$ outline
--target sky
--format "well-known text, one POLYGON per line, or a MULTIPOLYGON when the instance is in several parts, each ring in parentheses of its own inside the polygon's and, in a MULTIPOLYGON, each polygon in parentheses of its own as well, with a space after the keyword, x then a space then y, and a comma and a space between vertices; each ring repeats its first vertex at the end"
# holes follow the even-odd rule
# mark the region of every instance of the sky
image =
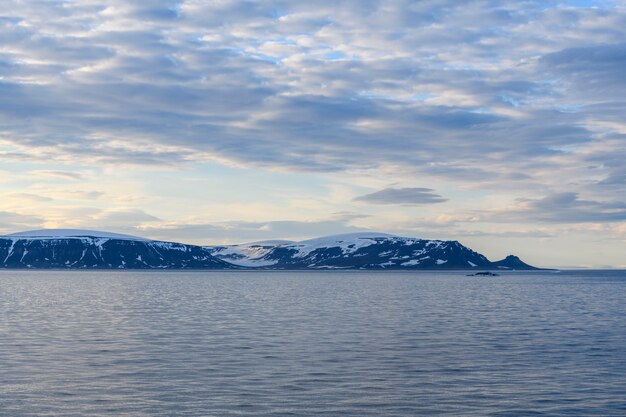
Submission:
POLYGON ((413 237, 457 240, 495 261, 513 252, 534 265, 564 267, 626 267, 626 1, 371 0, 261 1, 217 0, 3 0, 0 6, 0 234, 42 228, 88 228, 196 244, 238 243, 268 239, 299 239, 356 231, 378 231, 413 237))

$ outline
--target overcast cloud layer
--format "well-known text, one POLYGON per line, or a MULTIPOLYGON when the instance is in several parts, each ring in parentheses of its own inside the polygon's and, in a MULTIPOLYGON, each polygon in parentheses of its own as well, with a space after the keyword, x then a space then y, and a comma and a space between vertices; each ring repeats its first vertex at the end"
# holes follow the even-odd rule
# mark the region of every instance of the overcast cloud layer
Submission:
MULTIPOLYGON (((0 160, 3 169, 36 172, 36 177, 83 184, 106 171, 160 170, 175 176, 204 165, 324 177, 329 189, 344 189, 342 198, 315 195, 327 204, 302 219, 295 211, 283 213, 282 236, 267 236, 267 227, 261 237, 300 237, 314 223, 334 224, 337 211, 350 211, 338 231, 375 227, 415 234, 445 224, 449 233, 470 233, 472 223, 516 224, 496 233, 528 233, 547 224, 593 226, 600 237, 614 239, 626 220, 626 4, 622 1, 499 1, 405 0, 233 1, 167 0, 125 1, 3 1, 0 7, 0 160), (439 211, 401 212, 385 226, 377 211, 381 205, 428 206, 439 211), (343 178, 335 185, 329 178, 343 178)), ((137 185, 137 201, 122 198, 112 207, 101 202, 116 187, 94 183, 84 189, 68 184, 53 197, 35 183, 24 180, 1 188, 14 201, 0 206, 0 225, 7 231, 21 228, 25 222, 51 224, 45 201, 62 193, 66 210, 90 214, 92 220, 119 216, 120 222, 99 223, 107 227, 165 231, 165 236, 180 237, 188 226, 203 224, 212 231, 228 224, 255 224, 266 217, 227 218, 218 214, 221 226, 211 226, 214 212, 186 214, 186 218, 160 214, 141 195, 149 186, 137 185), (29 201, 37 210, 28 210, 20 201, 29 201)), ((54 224, 69 223, 59 214, 54 224)), ((197 229, 186 236, 198 240, 197 229)), ((244 227, 240 237, 252 237, 244 227)))

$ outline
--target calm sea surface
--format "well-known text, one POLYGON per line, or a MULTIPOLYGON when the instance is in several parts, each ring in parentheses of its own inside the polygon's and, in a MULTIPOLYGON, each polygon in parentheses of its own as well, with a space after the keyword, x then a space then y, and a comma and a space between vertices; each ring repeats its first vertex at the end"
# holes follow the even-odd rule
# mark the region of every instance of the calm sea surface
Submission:
POLYGON ((551 416, 626 416, 626 272, 510 273, 497 277, 467 277, 464 273, 284 272, 0 272, 0 416, 14 416, 551 416))

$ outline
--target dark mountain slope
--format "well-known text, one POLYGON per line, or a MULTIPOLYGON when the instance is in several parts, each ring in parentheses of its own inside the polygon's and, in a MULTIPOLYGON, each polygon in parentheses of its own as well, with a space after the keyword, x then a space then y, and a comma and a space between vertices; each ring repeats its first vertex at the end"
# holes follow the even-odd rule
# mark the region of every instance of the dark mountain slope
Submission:
POLYGON ((227 269, 235 266, 211 256, 203 247, 174 243, 144 240, 134 240, 92 236, 80 236, 82 237, 28 238, 18 237, 0 238, 0 268, 71 268, 162 269, 187 269, 192 268, 203 269, 212 268, 227 269))

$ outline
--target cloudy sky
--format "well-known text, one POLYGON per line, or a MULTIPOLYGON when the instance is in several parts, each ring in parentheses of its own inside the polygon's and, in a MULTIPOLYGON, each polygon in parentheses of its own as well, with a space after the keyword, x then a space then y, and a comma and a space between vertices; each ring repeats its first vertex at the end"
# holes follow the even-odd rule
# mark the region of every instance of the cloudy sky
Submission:
POLYGON ((361 230, 376 230, 414 237, 456 239, 495 260, 513 252, 532 263, 549 266, 626 266, 626 1, 371 0, 261 1, 219 0, 3 0, 0 6, 0 233, 40 228, 84 228, 108 230, 189 243, 231 243, 274 238, 296 239, 361 230))

